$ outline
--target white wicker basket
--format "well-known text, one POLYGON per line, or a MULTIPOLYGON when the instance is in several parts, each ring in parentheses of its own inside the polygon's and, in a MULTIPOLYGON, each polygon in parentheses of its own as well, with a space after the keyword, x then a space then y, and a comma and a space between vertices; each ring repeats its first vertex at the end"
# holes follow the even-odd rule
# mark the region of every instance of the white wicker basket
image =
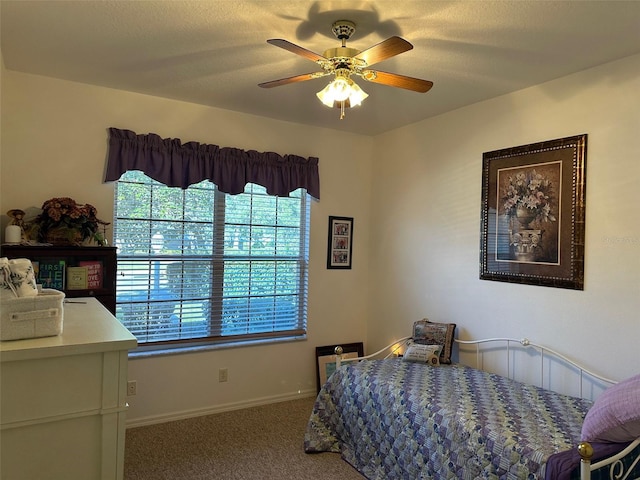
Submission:
POLYGON ((63 301, 65 297, 65 293, 52 289, 43 289, 37 296, 25 297, 9 297, 3 296, 0 305, 0 341, 52 336, 58 335, 62 332, 63 324, 63 301))

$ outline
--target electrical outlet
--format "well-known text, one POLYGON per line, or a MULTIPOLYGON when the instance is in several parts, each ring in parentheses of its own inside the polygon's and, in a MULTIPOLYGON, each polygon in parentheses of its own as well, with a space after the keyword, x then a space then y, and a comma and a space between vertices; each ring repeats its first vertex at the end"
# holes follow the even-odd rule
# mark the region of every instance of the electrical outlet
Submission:
POLYGON ((227 382, 228 380, 228 369, 226 368, 220 368, 219 371, 219 382, 227 382))
POLYGON ((127 396, 135 396, 137 392, 137 383, 134 379, 133 381, 128 381, 127 384, 127 396))

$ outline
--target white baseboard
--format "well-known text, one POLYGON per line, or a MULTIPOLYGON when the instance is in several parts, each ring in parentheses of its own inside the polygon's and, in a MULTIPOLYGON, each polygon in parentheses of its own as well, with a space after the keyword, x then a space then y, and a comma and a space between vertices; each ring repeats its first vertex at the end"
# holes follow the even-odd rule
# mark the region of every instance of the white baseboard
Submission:
POLYGON ((127 420, 126 424, 126 428, 131 428, 156 424, 196 417, 226 412, 259 406, 305 398, 315 397, 317 394, 316 390, 304 390, 268 397, 262 397, 244 401, 218 405, 214 405, 206 408, 182 411, 127 420))

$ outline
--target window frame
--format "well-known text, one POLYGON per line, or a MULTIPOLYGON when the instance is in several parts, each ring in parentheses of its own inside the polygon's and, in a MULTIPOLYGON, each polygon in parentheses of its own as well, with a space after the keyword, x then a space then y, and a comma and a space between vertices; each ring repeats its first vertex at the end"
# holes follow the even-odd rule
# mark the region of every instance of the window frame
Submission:
MULTIPOLYGON (((226 221, 229 194, 221 192, 212 184, 213 217, 211 222, 213 233, 210 255, 153 255, 152 250, 152 236, 149 232, 148 242, 149 251, 146 255, 118 253, 118 280, 123 274, 120 267, 126 262, 144 261, 149 263, 149 273, 153 262, 179 261, 183 272, 186 264, 203 259, 211 263, 211 287, 209 291, 210 314, 204 318, 202 328, 208 330, 208 335, 189 338, 179 338, 159 340, 149 340, 147 335, 136 335, 139 344, 134 354, 152 354, 223 348, 268 342, 276 342, 306 339, 307 325, 310 217, 311 197, 304 189, 299 189, 292 197, 299 198, 299 214, 297 226, 278 225, 276 220, 269 228, 296 228, 298 232, 298 255, 279 255, 274 245, 274 255, 231 255, 225 252, 225 229, 232 223, 226 221), (225 297, 224 270, 237 261, 262 262, 273 262, 276 271, 278 262, 295 263, 294 276, 297 280, 294 296, 297 302, 293 328, 241 334, 224 334, 223 317, 223 304, 225 297)), ((119 188, 122 184, 132 182, 124 175, 116 183, 114 199, 114 245, 118 243, 119 222, 130 219, 118 214, 119 188)), ((268 196, 260 186, 248 184, 243 195, 251 195, 251 201, 261 196, 268 196)), ((132 323, 124 321, 117 306, 131 303, 120 300, 125 294, 118 295, 117 288, 116 307, 118 319, 127 327, 132 323)), ((151 192, 162 185, 145 175, 147 191, 151 192)), ((152 281, 150 272, 147 287, 149 296, 146 302, 138 303, 146 306, 148 313, 151 303, 152 281)), ((277 326, 279 322, 287 323, 286 316, 279 319, 274 308, 272 325, 277 326)), ((146 218, 139 218, 151 224, 159 219, 155 218, 151 207, 146 218)), ((276 293, 274 283, 274 293, 259 298, 273 298, 274 306, 278 297, 284 295, 276 293)), ((246 295, 237 298, 246 298, 249 305, 256 296, 246 295)), ((259 224, 251 220, 243 226, 251 228, 259 224)), ((250 307, 247 311, 247 325, 251 325, 250 307)), ((278 204, 276 199, 272 213, 277 216, 278 204)), ((182 289, 186 283, 182 272, 180 284, 182 289)), ((186 224, 184 210, 179 222, 186 224)), ((178 331, 182 329, 184 321, 181 316, 178 331)), ((180 296, 179 303, 181 309, 185 300, 180 296)), ((149 326, 150 319, 147 315, 145 327, 149 326)), ((182 193, 183 203, 185 198, 185 189, 182 193)))

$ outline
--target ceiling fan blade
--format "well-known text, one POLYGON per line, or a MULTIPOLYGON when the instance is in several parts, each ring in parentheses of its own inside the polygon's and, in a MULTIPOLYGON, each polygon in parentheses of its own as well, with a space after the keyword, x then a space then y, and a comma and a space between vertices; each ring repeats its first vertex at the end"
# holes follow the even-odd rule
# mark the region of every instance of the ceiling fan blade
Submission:
POLYGON ((407 41, 397 36, 393 36, 361 52, 353 58, 364 60, 368 66, 372 65, 394 56, 412 49, 413 45, 407 41))
POLYGON ((416 78, 380 71, 367 70, 363 72, 362 76, 364 79, 374 83, 384 84, 389 86, 402 88, 422 93, 429 91, 433 87, 433 82, 416 78))
POLYGON ((267 43, 284 49, 290 52, 301 56, 315 62, 326 60, 324 56, 318 54, 283 39, 268 39, 267 43))
POLYGON ((258 85, 263 88, 270 88, 288 84, 293 83, 310 80, 324 76, 328 74, 325 72, 313 72, 280 79, 261 83, 258 85))

